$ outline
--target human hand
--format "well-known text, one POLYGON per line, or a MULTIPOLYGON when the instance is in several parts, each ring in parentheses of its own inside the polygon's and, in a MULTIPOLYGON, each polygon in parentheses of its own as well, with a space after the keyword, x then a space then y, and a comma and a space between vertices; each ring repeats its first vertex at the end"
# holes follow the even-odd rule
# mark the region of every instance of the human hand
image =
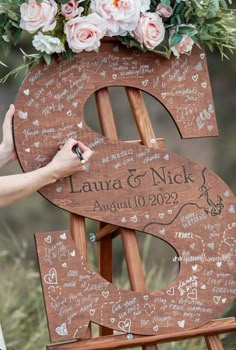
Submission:
POLYGON ((80 171, 85 171, 86 162, 89 160, 93 153, 91 149, 85 146, 82 142, 70 138, 64 145, 57 153, 52 160, 47 166, 47 167, 52 173, 55 179, 57 179, 69 176, 80 171), (83 155, 85 163, 81 163, 77 155, 73 150, 73 147, 78 145, 83 155))
POLYGON ((17 158, 17 157, 13 140, 12 123, 13 116, 15 111, 15 105, 11 104, 5 116, 5 117, 2 128, 3 132, 3 137, 1 145, 1 155, 3 159, 4 157, 5 163, 7 163, 17 158))

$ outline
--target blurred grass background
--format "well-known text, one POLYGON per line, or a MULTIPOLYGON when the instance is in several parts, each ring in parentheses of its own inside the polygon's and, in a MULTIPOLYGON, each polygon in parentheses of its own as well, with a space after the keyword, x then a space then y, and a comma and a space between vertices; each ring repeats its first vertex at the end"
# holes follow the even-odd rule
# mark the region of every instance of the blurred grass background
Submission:
MULTIPOLYGON (((8 350, 43 350, 49 341, 44 307, 35 251, 33 233, 67 229, 69 225, 69 214, 51 204, 39 194, 35 193, 27 198, 0 210, 0 318, 8 350)), ((236 155, 235 144, 236 120, 235 116, 236 106, 236 56, 230 56, 230 60, 221 61, 218 55, 207 52, 208 65, 220 136, 215 138, 181 140, 174 123, 168 113, 159 102, 145 93, 144 96, 157 137, 165 137, 167 147, 170 151, 182 154, 207 166, 219 175, 231 188, 236 194, 236 155)), ((172 262, 173 249, 166 242, 138 232, 138 239, 148 290, 156 290, 166 287, 178 276, 178 264, 172 262)), ((128 105, 127 98, 121 88, 111 88, 111 94, 119 137, 123 140, 139 138, 128 105)), ((18 79, 11 79, 4 85, 0 85, 0 121, 2 122, 9 104, 13 102, 25 75, 19 75, 18 79)), ((115 284, 125 288, 129 288, 126 268, 123 255, 121 240, 118 236, 114 241, 114 268, 115 284)), ((157 349, 164 350, 203 350, 207 349, 204 339, 193 339, 179 342, 159 345, 157 349)), ((85 118, 89 126, 99 132, 95 109, 94 97, 91 97, 85 107, 85 118)), ((223 336, 224 348, 228 350, 236 350, 236 344, 235 333, 223 336)), ((15 162, 0 170, 0 175, 15 173, 21 173, 19 163, 15 162)), ((97 268, 97 258, 96 245, 89 242, 89 260, 93 268, 97 268)), ((7 62, 10 69, 16 67, 21 61, 18 48, 9 58, 7 62)), ((96 231, 96 223, 91 220, 87 220, 87 233, 96 231)), ((222 316, 236 316, 235 302, 222 316)), ((0 68, 0 77, 5 74, 0 68)))

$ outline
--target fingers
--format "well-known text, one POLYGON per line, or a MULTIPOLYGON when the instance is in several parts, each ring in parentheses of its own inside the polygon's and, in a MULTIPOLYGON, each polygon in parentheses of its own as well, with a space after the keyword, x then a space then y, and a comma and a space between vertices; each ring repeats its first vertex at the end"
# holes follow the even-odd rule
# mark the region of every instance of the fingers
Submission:
POLYGON ((88 161, 93 154, 93 152, 90 148, 86 146, 80 141, 75 140, 71 138, 66 141, 66 143, 62 146, 61 144, 59 147, 60 150, 71 151, 74 153, 73 151, 73 147, 76 145, 78 145, 81 151, 82 151, 83 157, 85 161, 88 161))
POLYGON ((3 125, 3 129, 4 128, 12 127, 12 122, 13 116, 15 112, 15 106, 12 104, 11 104, 7 112, 6 113, 3 125))

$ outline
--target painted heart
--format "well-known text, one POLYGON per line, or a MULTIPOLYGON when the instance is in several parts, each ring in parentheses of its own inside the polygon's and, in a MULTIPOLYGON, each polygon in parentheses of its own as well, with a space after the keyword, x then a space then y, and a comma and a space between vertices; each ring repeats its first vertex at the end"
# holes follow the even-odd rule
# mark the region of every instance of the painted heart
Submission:
POLYGON ((117 77, 117 74, 113 74, 112 77, 114 81, 117 77))
POLYGON ((180 320, 182 321, 178 321, 177 323, 180 328, 184 328, 185 326, 185 320, 180 320))
POLYGON ((123 331, 126 333, 129 333, 130 331, 131 324, 131 320, 129 319, 124 320, 126 321, 121 321, 118 323, 118 327, 123 331))
POLYGON ((137 220, 138 220, 136 215, 135 214, 132 218, 131 216, 131 221, 133 222, 137 222, 137 220))
POLYGON ((40 144, 40 142, 35 142, 34 145, 36 148, 39 148, 40 144))
POLYGON ((119 46, 115 46, 114 48, 113 46, 113 52, 118 53, 119 53, 119 46))
POLYGON ((26 120, 28 117, 28 113, 27 112, 19 111, 18 114, 19 118, 23 120, 26 120))
POLYGON ((67 263, 65 261, 63 264, 62 262, 62 267, 65 267, 63 268, 67 267, 67 263))
POLYGON ((150 316, 155 310, 155 305, 146 303, 144 306, 145 311, 148 316, 150 316))
POLYGON ((75 109, 78 105, 78 101, 74 101, 73 103, 72 101, 72 105, 75 109))
POLYGON ((205 89, 207 86, 207 82, 203 82, 202 84, 201 82, 201 86, 205 89))
POLYGON ((70 255, 73 257, 76 255, 75 250, 74 250, 70 252, 70 255))
POLYGON ((159 217, 162 219, 164 217, 164 213, 159 213, 159 217))
POLYGON ((102 295, 104 298, 108 298, 109 294, 109 291, 102 291, 102 295))
POLYGON ((195 243, 191 243, 193 244, 190 244, 190 248, 193 249, 195 248, 195 243))
POLYGON ((223 302, 221 303, 226 303, 227 299, 225 298, 224 297, 221 301, 223 302))
POLYGON ((201 286, 201 289, 204 289, 202 290, 206 289, 206 285, 204 284, 201 286))
POLYGON ((105 78, 106 76, 106 71, 102 71, 100 74, 101 76, 105 78))
POLYGON ((195 287, 192 291, 187 294, 187 297, 193 300, 196 299, 197 299, 197 290, 195 287))
POLYGON ((32 150, 30 148, 26 148, 25 151, 26 152, 28 153, 32 150))
POLYGON ((35 120, 31 123, 35 126, 39 126, 39 121, 37 120, 35 120))
POLYGON ((62 187, 57 187, 56 190, 56 192, 60 193, 62 191, 62 187))
POLYGON ((67 329, 66 323, 63 323, 63 324, 55 329, 56 333, 61 336, 64 336, 68 334, 67 329))
POLYGON ((228 211, 230 214, 234 214, 235 213, 235 209, 233 205, 231 205, 228 210, 228 211))
POLYGON ((220 261, 219 261, 216 263, 217 267, 221 267, 222 266, 222 262, 220 261))
POLYGON ((147 78, 146 80, 142 81, 142 84, 144 87, 147 86, 147 85, 149 81, 147 78))
POLYGON ((214 248, 214 242, 210 242, 212 243, 208 243, 207 246, 211 249, 213 250, 214 248))
POLYGON ((66 115, 70 117, 72 115, 72 111, 70 110, 69 109, 66 113, 66 115))
POLYGON ((50 244, 51 242, 51 237, 49 234, 45 239, 44 237, 44 241, 50 244))
POLYGON ((144 295, 143 298, 143 299, 147 301, 148 299, 148 295, 144 295))
POLYGON ((171 287, 171 288, 167 290, 167 294, 170 295, 174 295, 174 287, 171 287))
POLYGON ((49 296, 52 300, 56 300, 59 299, 59 298, 61 294, 61 287, 59 286, 49 286, 48 290, 48 294, 49 296))
POLYGON ((169 98, 168 100, 167 98, 167 103, 172 104, 173 104, 173 98, 169 98))
POLYGON ((124 216, 121 220, 122 223, 125 223, 126 222, 126 218, 124 216))
POLYGON ((44 279, 45 283, 50 284, 58 284, 57 277, 57 273, 55 269, 56 268, 52 268, 48 271, 50 272, 44 276, 44 279))
POLYGON ((110 318, 110 322, 113 323, 115 322, 115 318, 110 318))
POLYGON ((196 265, 193 265, 192 268, 193 271, 196 272, 198 268, 198 267, 197 263, 196 265))
POLYGON ((227 189, 224 193, 225 198, 226 197, 229 197, 230 195, 230 193, 227 189))
POLYGON ((168 161, 169 161, 170 157, 169 154, 166 154, 163 158, 168 161))
POLYGON ((171 215, 172 214, 172 210, 167 210, 167 213, 171 215))
POLYGON ((166 97, 166 93, 161 93, 162 98, 165 98, 166 97))
POLYGON ((155 140, 154 138, 150 140, 150 143, 155 144, 156 142, 156 138, 155 140))
POLYGON ((151 215, 146 214, 145 216, 145 220, 146 218, 148 220, 150 216, 151 215))
POLYGON ((64 240, 68 239, 67 238, 65 231, 64 233, 60 235, 60 239, 64 240))
POLYGON ((80 128, 83 128, 83 122, 81 120, 81 122, 76 125, 80 128))
POLYGON ((201 59, 204 59, 205 57, 205 53, 201 53, 200 56, 201 59))
POLYGON ((195 82, 198 80, 199 76, 197 73, 196 75, 194 75, 192 76, 192 80, 195 82))
POLYGON ((216 304, 218 304, 221 298, 221 296, 215 296, 214 295, 213 300, 215 303, 216 304))
POLYGON ((213 125, 207 125, 207 129, 210 131, 208 132, 212 131, 213 127, 213 125))
POLYGON ((95 309, 90 309, 89 312, 90 316, 94 316, 96 311, 95 309))
POLYGON ((159 232, 160 234, 165 235, 165 229, 163 228, 159 230, 159 232))
POLYGON ((24 92, 24 93, 27 97, 28 95, 29 97, 30 91, 29 89, 25 89, 24 92))
POLYGON ((153 327, 153 331, 157 332, 159 328, 158 325, 156 325, 153 327))

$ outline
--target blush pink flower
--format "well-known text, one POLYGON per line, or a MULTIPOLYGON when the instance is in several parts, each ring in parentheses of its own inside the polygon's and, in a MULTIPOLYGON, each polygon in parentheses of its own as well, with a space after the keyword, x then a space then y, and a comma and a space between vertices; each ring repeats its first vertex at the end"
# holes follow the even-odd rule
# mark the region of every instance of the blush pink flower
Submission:
POLYGON ((106 22, 100 17, 96 13, 92 13, 87 16, 77 17, 70 20, 66 23, 64 27, 64 31, 66 35, 68 44, 70 48, 73 52, 79 53, 83 51, 90 51, 98 49, 100 45, 100 39, 105 35, 106 27, 106 22))
POLYGON ((170 6, 166 6, 161 3, 159 3, 156 9, 156 12, 160 17, 165 18, 169 18, 172 14, 173 11, 171 7, 170 6))
POLYGON ((78 8, 79 1, 73 0, 71 0, 66 3, 61 5, 61 14, 67 19, 65 20, 69 20, 81 14, 81 9, 78 8))
POLYGON ((40 3, 38 3, 34 0, 29 0, 28 3, 25 2, 21 4, 20 9, 21 14, 20 27, 30 33, 35 33, 38 29, 42 28, 42 31, 49 31, 54 29, 56 25, 56 18, 55 18, 57 11, 57 3, 53 0, 44 0, 40 3))
POLYGON ((133 31, 137 25, 140 16, 141 4, 140 0, 91 0, 91 4, 90 7, 92 11, 96 13, 104 19, 106 20, 107 24, 107 28, 106 35, 111 36, 125 35, 129 32, 133 31))
POLYGON ((165 33, 165 29, 162 20, 157 13, 151 13, 145 12, 147 13, 142 14, 140 18, 137 26, 133 32, 132 33, 136 39, 141 45, 146 47, 147 49, 152 50, 162 42, 164 38, 165 33))
POLYGON ((179 58, 180 56, 180 54, 189 53, 190 53, 194 44, 194 42, 191 37, 190 38, 187 34, 183 34, 182 36, 182 40, 177 44, 175 46, 171 47, 171 50, 175 56, 179 58))

